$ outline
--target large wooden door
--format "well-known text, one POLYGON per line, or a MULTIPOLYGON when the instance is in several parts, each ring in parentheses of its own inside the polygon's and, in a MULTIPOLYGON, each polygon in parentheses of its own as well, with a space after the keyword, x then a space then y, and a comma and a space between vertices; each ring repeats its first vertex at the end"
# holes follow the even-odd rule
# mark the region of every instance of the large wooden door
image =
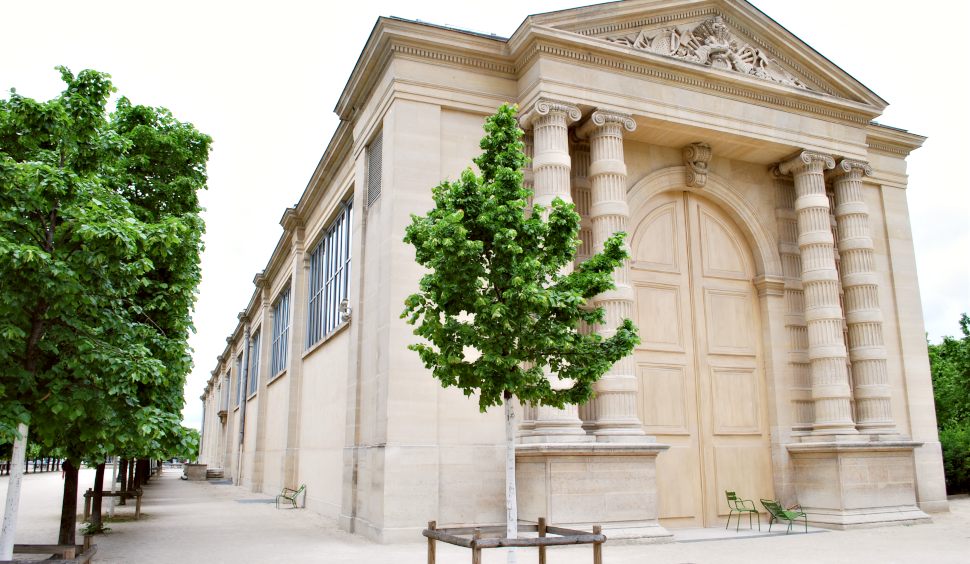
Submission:
POLYGON ((672 447, 658 457, 657 478, 661 522, 666 526, 711 526, 723 523, 728 511, 723 490, 734 490, 748 499, 773 498, 765 384, 761 359, 762 336, 757 294, 753 284, 754 266, 749 246, 734 222, 713 203, 687 192, 669 192, 654 197, 637 223, 631 242, 631 279, 636 295, 636 315, 642 341, 635 352, 640 386, 639 413, 646 432, 672 447))

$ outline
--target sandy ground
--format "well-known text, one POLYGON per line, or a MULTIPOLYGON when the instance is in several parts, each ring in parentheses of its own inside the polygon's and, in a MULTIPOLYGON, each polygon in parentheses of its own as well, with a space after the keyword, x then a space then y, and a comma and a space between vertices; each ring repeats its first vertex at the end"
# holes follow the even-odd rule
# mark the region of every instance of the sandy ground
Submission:
MULTIPOLYGON (((141 521, 123 520, 133 516, 133 506, 118 508, 110 533, 95 538, 99 548, 96 563, 134 563, 152 561, 190 563, 243 563, 288 562, 419 564, 426 562, 424 539, 409 544, 379 545, 337 530, 334 522, 307 510, 276 510, 272 498, 221 483, 179 481, 180 471, 169 471, 146 487, 141 521)), ((726 539, 656 545, 604 545, 604 561, 611 564, 743 563, 780 561, 791 563, 847 562, 970 564, 970 498, 952 500, 950 513, 934 514, 932 524, 846 531, 829 531, 786 535, 782 532, 760 537, 730 536, 726 539)), ((59 472, 25 476, 17 543, 52 543, 56 538, 62 483, 59 472)), ((592 560, 589 546, 553 548, 549 550, 549 564, 589 564, 592 560)), ((470 562, 470 550, 439 544, 438 563, 470 562)), ((505 562, 504 552, 487 549, 484 560, 488 564, 505 562)), ((520 564, 537 563, 535 550, 520 551, 520 564)), ((81 490, 91 486, 93 469, 81 472, 81 490)), ((0 478, 0 500, 6 493, 7 477, 0 478)))

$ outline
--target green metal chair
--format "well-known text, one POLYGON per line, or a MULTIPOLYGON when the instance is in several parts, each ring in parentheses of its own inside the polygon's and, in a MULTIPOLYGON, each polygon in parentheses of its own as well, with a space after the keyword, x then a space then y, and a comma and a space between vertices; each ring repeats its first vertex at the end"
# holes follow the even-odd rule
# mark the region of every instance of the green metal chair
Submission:
POLYGON ((741 517, 743 513, 749 514, 749 529, 752 528, 752 514, 756 515, 758 522, 760 532, 760 514, 751 500, 744 500, 739 498, 734 491, 725 491, 728 505, 730 510, 728 519, 725 528, 729 527, 730 520, 734 512, 738 512, 738 520, 736 530, 739 530, 741 517))
POLYGON ((776 501, 772 500, 761 499, 761 503, 769 513, 771 517, 769 524, 769 533, 771 529, 771 526, 775 520, 788 522, 788 526, 786 534, 790 533, 793 523, 799 518, 803 518, 805 525, 805 531, 807 534, 807 514, 803 512, 798 508, 785 509, 781 504, 776 501))
MULTIPOLYGON (((297 503, 297 499, 300 494, 304 492, 306 485, 301 485, 299 489, 295 490, 289 488, 283 487, 281 493, 276 498, 276 508, 279 509, 281 501, 291 504, 294 509, 298 507, 297 503)), ((305 506, 305 499, 304 504, 305 506)))

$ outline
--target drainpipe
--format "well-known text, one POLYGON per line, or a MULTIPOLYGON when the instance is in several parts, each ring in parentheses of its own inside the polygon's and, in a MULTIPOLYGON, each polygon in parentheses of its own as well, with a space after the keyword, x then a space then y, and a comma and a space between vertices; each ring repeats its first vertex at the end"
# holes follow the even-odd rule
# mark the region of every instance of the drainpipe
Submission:
POLYGON ((248 387, 250 357, 250 327, 246 313, 244 312, 239 314, 240 321, 244 323, 243 348, 243 363, 240 382, 240 413, 239 436, 239 445, 237 463, 236 482, 237 486, 241 484, 241 473, 243 454, 248 387))

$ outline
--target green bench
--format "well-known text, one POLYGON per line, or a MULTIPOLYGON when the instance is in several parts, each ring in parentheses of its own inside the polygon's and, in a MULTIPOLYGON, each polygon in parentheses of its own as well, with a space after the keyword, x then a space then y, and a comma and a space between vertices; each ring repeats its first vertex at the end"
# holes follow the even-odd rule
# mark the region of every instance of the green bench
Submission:
POLYGON ((801 511, 797 506, 790 509, 785 509, 777 501, 771 500, 761 499, 761 503, 770 514, 769 531, 770 532, 773 521, 788 521, 787 535, 790 532, 793 524, 797 519, 802 518, 805 524, 805 532, 808 533, 807 524, 807 514, 801 511))
POLYGON ((281 493, 276 498, 276 506, 279 510, 281 500, 292 504, 293 508, 297 508, 297 499, 301 493, 303 493, 305 489, 305 484, 298 487, 300 488, 295 490, 289 488, 283 487, 281 493))

